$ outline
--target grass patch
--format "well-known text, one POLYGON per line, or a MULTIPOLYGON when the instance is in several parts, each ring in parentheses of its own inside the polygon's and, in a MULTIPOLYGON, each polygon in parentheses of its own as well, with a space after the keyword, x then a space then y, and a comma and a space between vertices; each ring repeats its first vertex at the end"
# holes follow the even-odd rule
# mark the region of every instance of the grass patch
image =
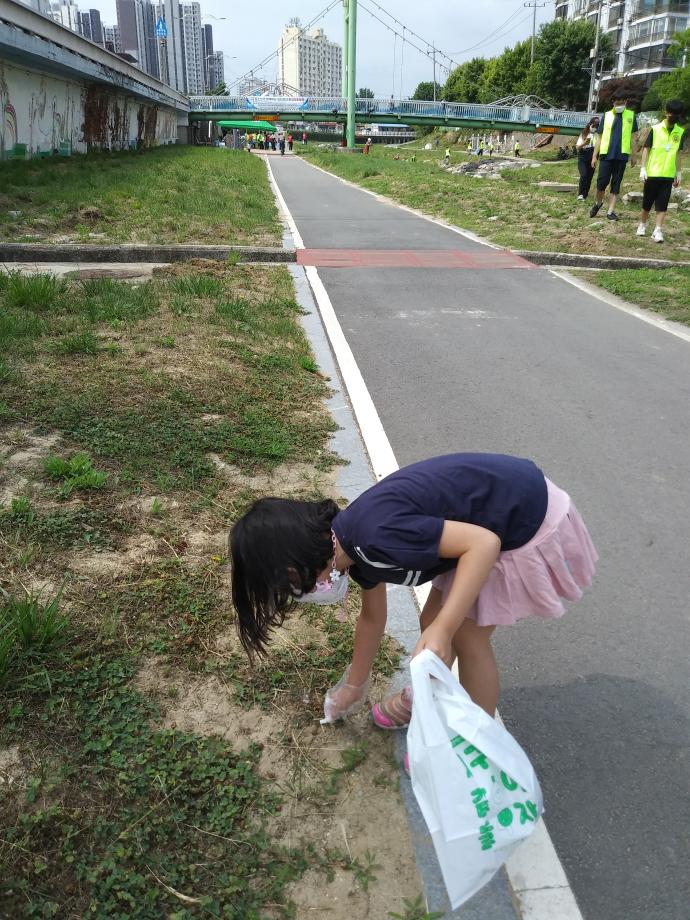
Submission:
POLYGON ((0 182, 0 240, 46 241, 65 236, 74 241, 92 242, 94 233, 100 242, 185 242, 252 244, 278 244, 280 239, 276 208, 262 161, 241 151, 187 147, 163 147, 140 152, 124 152, 32 161, 12 161, 4 162, 0 182), (7 210, 19 208, 22 214, 15 219, 7 210))
MULTIPOLYGON (((576 191, 571 194, 553 192, 537 187, 539 181, 578 182, 577 161, 547 162, 550 153, 541 152, 537 158, 538 167, 505 172, 501 179, 491 180, 450 173, 440 167, 442 151, 413 151, 408 148, 397 148, 393 151, 374 145, 368 157, 344 157, 328 149, 311 146, 297 150, 300 155, 331 172, 402 203, 476 233, 493 242, 509 248, 648 257, 654 255, 651 242, 634 237, 640 209, 639 202, 627 204, 620 199, 617 209, 621 219, 618 223, 589 218, 589 202, 576 202, 576 191), (411 159, 416 152, 416 163, 411 159)), ((664 258, 690 261, 690 210, 671 212, 665 228, 664 258)), ((638 169, 628 168, 621 193, 641 190, 638 169)), ((476 158, 453 148, 452 163, 456 165, 476 158)))
POLYGON ((645 269, 631 269, 590 272, 582 271, 573 273, 632 303, 653 311, 669 319, 690 326, 690 268, 674 268, 661 270, 645 269))
MULTIPOLYGON (((7 786, 3 787, 0 898, 8 917, 223 917, 239 920, 295 916, 304 870, 315 870, 319 888, 338 871, 351 874, 354 893, 369 898, 377 878, 380 846, 322 849, 327 826, 367 770, 384 779, 376 798, 396 793, 381 739, 361 740, 335 730, 327 746, 315 725, 326 689, 340 677, 351 656, 354 629, 320 608, 299 610, 309 637, 286 644, 254 673, 233 644, 225 544, 229 525, 262 492, 314 496, 335 460, 326 447, 333 424, 322 404, 328 390, 302 332, 289 274, 283 267, 211 265, 173 266, 143 285, 0 275, 0 315, 4 320, 0 368, 0 460, 12 497, 0 509, 0 746, 7 786), (229 722, 194 733, 166 718, 166 704, 204 680, 220 687, 229 722), (265 746, 281 758, 279 775, 262 765, 266 752, 226 732, 240 716, 275 726, 265 746), (144 690, 138 679, 151 666, 156 676, 168 668, 178 683, 171 687, 162 679, 144 690), (75 348, 75 339, 98 346, 75 348), (305 805, 316 817, 304 822, 305 805)), ((398 652, 386 642, 377 661, 378 674, 391 674, 398 652)))
POLYGON ((85 655, 85 649, 79 656, 56 659, 49 683, 26 679, 15 684, 10 724, 15 738, 38 734, 46 753, 29 774, 24 795, 10 802, 4 825, 3 855, 11 856, 0 883, 6 912, 16 917, 77 916, 160 918, 165 917, 222 916, 239 920, 258 920, 269 903, 279 916, 290 916, 284 887, 318 859, 306 847, 282 847, 268 836, 265 825, 280 807, 280 799, 258 773, 259 748, 239 753, 221 739, 156 728, 157 707, 131 686, 135 663, 132 656, 85 655))

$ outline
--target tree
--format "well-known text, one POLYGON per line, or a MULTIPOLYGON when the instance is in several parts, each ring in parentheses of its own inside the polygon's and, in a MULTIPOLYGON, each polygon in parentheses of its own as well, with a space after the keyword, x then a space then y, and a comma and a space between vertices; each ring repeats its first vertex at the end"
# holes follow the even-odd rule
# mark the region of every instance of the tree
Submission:
POLYGON ((220 83, 216 85, 213 89, 208 89, 208 95, 228 95, 228 93, 225 82, 221 81, 220 83))
MULTIPOLYGON (((595 42, 595 25, 590 21, 556 20, 541 26, 535 49, 535 66, 538 72, 538 79, 533 91, 560 107, 586 109, 590 79, 590 51, 595 42)), ((614 61, 612 44, 608 35, 600 35, 600 54, 603 58, 603 69, 611 67, 614 61)))
POLYGON ((684 102, 686 117, 690 114, 690 64, 683 68, 678 68, 657 79, 652 86, 642 102, 643 110, 648 111, 662 111, 666 103, 672 99, 678 99, 684 102))
POLYGON ((366 87, 361 87, 357 92, 357 98, 362 98, 371 99, 375 98, 374 91, 366 87))
POLYGON ((627 107, 641 112, 641 104, 646 92, 646 86, 643 78, 625 77, 612 79, 604 82, 600 86, 597 109, 601 112, 606 111, 612 107, 613 99, 622 93, 627 100, 627 107))
POLYGON ((479 91, 479 102, 490 103, 502 97, 520 94, 526 92, 526 82, 530 68, 531 43, 529 39, 517 44, 512 48, 506 48, 500 56, 490 60, 483 73, 479 91))
POLYGON ((440 84, 436 81, 434 94, 434 81, 423 81, 419 83, 411 97, 412 100, 428 101, 441 98, 442 88, 440 84))
POLYGON ((676 33, 672 42, 668 49, 669 56, 677 59, 682 68, 690 63, 690 28, 676 33))
POLYGON ((442 98, 447 101, 458 102, 475 103, 479 101, 479 91, 482 78, 487 62, 485 58, 477 57, 460 65, 450 73, 442 91, 442 98))

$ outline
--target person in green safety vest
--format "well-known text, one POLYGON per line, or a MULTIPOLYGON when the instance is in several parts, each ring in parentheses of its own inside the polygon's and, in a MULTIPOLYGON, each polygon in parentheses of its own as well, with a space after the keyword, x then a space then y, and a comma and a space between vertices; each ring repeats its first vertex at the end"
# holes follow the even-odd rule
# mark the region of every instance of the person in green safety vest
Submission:
POLYGON ((444 162, 447 167, 450 164, 451 154, 450 148, 449 146, 445 148, 444 162))
POLYGON ((613 97, 613 108, 603 117, 603 129, 596 137, 592 163, 594 168, 599 164, 596 199, 589 213, 592 218, 597 215, 602 206, 606 189, 611 185, 607 218, 612 221, 618 220, 615 207, 628 161, 633 151, 633 136, 637 134, 638 128, 637 118, 633 110, 627 108, 627 99, 619 94, 613 97))
POLYGON ((670 100, 665 107, 665 117, 663 121, 653 126, 649 133, 642 151, 640 177, 643 182, 643 200, 641 217, 637 230, 637 236, 644 236, 649 215, 653 204, 656 211, 655 228, 651 237, 654 242, 660 243, 664 240, 662 228, 666 216, 673 186, 681 186, 681 162, 686 130, 677 124, 683 113, 683 103, 679 100, 670 100))
POLYGON ((520 152, 521 148, 520 144, 518 140, 515 140, 514 145, 514 156, 519 158, 521 157, 521 153, 520 152))

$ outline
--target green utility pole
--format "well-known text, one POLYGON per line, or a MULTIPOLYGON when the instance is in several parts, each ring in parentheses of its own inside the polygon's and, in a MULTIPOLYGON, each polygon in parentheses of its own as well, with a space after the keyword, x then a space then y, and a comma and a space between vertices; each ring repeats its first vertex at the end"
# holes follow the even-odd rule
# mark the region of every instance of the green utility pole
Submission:
POLYGON ((356 38, 357 16, 357 0, 348 0, 347 59, 347 103, 348 107, 347 116, 347 145, 352 151, 355 147, 355 124, 356 88, 356 38))
POLYGON ((343 100, 347 99, 348 87, 348 56, 349 38, 348 34, 349 26, 349 0, 343 0, 344 20, 343 43, 342 66, 342 88, 341 92, 343 100))

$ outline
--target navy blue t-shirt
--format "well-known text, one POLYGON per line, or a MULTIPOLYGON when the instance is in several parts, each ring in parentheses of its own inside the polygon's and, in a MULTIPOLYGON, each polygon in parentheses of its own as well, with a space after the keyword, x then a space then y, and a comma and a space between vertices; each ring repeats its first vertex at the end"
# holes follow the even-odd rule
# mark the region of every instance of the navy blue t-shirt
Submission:
POLYGON ((546 515, 548 497, 544 474, 532 461, 499 454, 456 453, 419 462, 401 469, 378 482, 335 516, 332 526, 341 546, 354 562, 349 574, 365 589, 382 582, 414 586, 426 582, 456 566, 458 560, 439 558, 439 544, 445 520, 451 520, 474 524, 490 530, 500 538, 502 551, 515 549, 527 543, 536 534, 546 515))

